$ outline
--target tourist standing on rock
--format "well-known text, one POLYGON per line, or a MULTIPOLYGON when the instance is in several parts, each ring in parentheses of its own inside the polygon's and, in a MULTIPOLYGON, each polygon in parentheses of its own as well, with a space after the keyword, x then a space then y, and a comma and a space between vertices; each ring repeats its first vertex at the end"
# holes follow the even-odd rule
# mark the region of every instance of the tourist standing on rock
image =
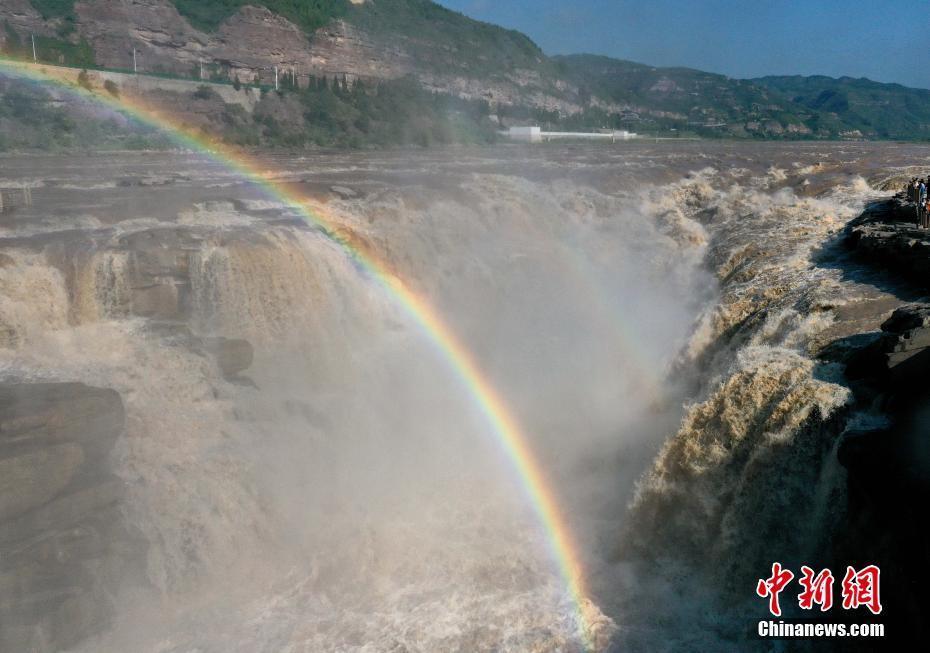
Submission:
POLYGON ((921 226, 926 229, 926 228, 930 228, 930 197, 925 202, 923 206, 923 221, 921 226))
POLYGON ((918 225, 922 223, 922 213, 924 205, 927 199, 927 187, 925 179, 921 179, 917 188, 916 200, 917 204, 917 223, 918 225))

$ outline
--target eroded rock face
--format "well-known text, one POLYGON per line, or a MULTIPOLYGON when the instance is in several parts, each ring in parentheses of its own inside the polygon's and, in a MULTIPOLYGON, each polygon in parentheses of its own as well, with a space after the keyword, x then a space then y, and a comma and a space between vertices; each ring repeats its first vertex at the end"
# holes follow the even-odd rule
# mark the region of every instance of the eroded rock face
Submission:
POLYGON ((16 516, 30 509, 43 505, 71 482, 77 470, 85 460, 81 446, 71 443, 57 445, 19 448, 14 448, 1 454, 0 461, 0 520, 5 520, 16 516))
POLYGON ((918 228, 916 224, 916 208, 914 204, 905 202, 899 197, 872 206, 857 220, 850 224, 845 233, 845 244, 865 263, 894 271, 904 276, 906 281, 920 288, 930 287, 930 230, 918 228))
POLYGON ((847 362, 847 372, 853 379, 871 379, 880 384, 885 392, 908 392, 909 386, 915 390, 911 393, 917 395, 923 393, 923 379, 930 364, 930 304, 915 303, 900 307, 881 325, 881 333, 876 335, 868 342, 849 356, 847 362))
POLYGON ((17 386, 0 386, 0 444, 7 446, 35 446, 47 443, 56 444, 74 442, 87 451, 88 463, 103 463, 104 456, 112 447, 122 428, 125 416, 121 399, 114 390, 87 387, 77 383, 54 383, 17 386))
MULTIPOLYGON (((568 99, 578 90, 563 80, 553 80, 555 90, 534 71, 505 71, 491 80, 469 76, 468 71, 438 72, 411 54, 413 50, 403 42, 409 38, 399 34, 396 39, 376 38, 345 20, 334 20, 308 37, 297 25, 263 7, 244 5, 210 34, 193 28, 169 0, 83 0, 75 3, 76 31, 72 39, 86 39, 93 47, 97 63, 103 67, 131 70, 135 50, 140 71, 198 77, 201 62, 208 64, 207 72, 217 72, 228 78, 252 83, 257 76, 263 84, 273 84, 275 67, 282 71, 319 76, 345 75, 351 79, 392 79, 414 74, 428 89, 471 99, 483 99, 507 105, 526 104, 564 113, 578 112, 584 107, 568 99)), ((44 21, 27 0, 13 0, 0 5, 0 22, 6 19, 19 34, 35 33, 55 37, 61 20, 44 21)), ((448 58, 453 70, 457 59, 446 50, 447 44, 438 44, 436 53, 448 58)), ((604 106, 614 111, 620 108, 610 104, 604 106)))
POLYGON ((123 401, 115 391, 73 383, 5 384, 0 384, 0 650, 47 652, 68 648, 104 626, 111 613, 111 598, 117 578, 144 553, 141 543, 126 530, 119 509, 124 484, 111 473, 107 455, 124 427, 123 401))
MULTIPOLYGON (((0 651, 48 652, 69 649, 106 628, 114 612, 112 600, 124 583, 150 585, 146 571, 147 543, 127 525, 126 483, 112 471, 111 452, 124 431, 125 412, 123 401, 117 391, 74 383, 0 383, 0 651)), ((9 254, 3 254, 5 288, 24 288, 23 301, 52 304, 56 318, 46 323, 29 319, 11 321, 9 339, 0 330, 0 346, 18 349, 38 330, 56 331, 77 325, 141 317, 147 331, 204 359, 232 383, 251 383, 239 375, 253 363, 253 348, 247 340, 197 334, 191 325, 198 322, 191 295, 206 250, 227 254, 227 248, 260 246, 266 242, 248 233, 168 225, 116 235, 113 231, 30 237, 8 240, 9 254), (30 291, 29 279, 40 269, 41 291, 30 291)), ((14 301, 3 306, 14 313, 22 306, 14 301)))
POLYGON ((865 409, 879 411, 883 419, 874 425, 850 429, 840 443, 836 456, 848 475, 849 517, 841 525, 834 542, 836 559, 869 561, 882 569, 882 594, 886 617, 897 633, 913 633, 923 629, 930 604, 924 594, 916 590, 927 578, 928 551, 925 545, 925 506, 930 494, 930 414, 930 386, 926 383, 930 364, 930 304, 910 304, 898 308, 882 325, 882 330, 848 359, 847 374, 854 378, 858 403, 865 409))

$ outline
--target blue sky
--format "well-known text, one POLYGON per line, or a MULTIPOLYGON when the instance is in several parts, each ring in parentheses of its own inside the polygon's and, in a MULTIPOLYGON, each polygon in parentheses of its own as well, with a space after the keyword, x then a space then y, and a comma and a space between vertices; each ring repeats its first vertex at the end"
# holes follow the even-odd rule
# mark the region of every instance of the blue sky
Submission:
POLYGON ((738 77, 753 77, 771 74, 823 74, 836 77, 846 75, 930 89, 930 0, 899 1, 833 0, 582 0, 438 0, 441 4, 479 19, 524 31, 549 54, 585 52, 603 54, 660 66, 681 65, 738 77))

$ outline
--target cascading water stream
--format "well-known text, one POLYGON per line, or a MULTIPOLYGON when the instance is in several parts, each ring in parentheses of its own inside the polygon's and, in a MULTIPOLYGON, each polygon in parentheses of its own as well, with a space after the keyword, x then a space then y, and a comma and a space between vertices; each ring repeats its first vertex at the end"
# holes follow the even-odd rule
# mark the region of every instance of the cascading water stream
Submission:
MULTIPOLYGON (((0 381, 63 380, 116 389, 126 408, 125 426, 108 461, 125 488, 119 512, 134 542, 142 542, 140 560, 107 587, 117 609, 78 651, 578 650, 576 617, 539 526, 483 420, 417 326, 323 232, 295 223, 290 211, 214 168, 203 172, 216 186, 199 187, 197 164, 177 155, 164 163, 191 180, 164 193, 165 214, 83 218, 75 234, 42 218, 3 225, 0 288, 0 381)), ((659 640, 693 644, 674 624, 682 578, 720 589, 707 600, 728 601, 743 588, 716 575, 752 576, 767 555, 746 523, 771 522, 790 504, 816 532, 826 504, 842 494, 843 472, 830 464, 837 440, 830 417, 840 413, 848 395, 838 372, 812 359, 813 348, 843 330, 833 311, 849 293, 838 273, 811 263, 813 254, 856 210, 871 189, 856 176, 807 165, 821 153, 775 152, 781 164, 760 169, 754 152, 663 158, 668 152, 632 150, 626 158, 513 171, 505 159, 479 171, 451 163, 446 174, 424 169, 417 184, 372 181, 360 199, 329 202, 334 215, 433 302, 493 379, 527 433, 578 538, 592 595, 591 622, 607 637, 642 647, 659 640)), ((118 211, 120 190, 69 173, 55 184, 95 196, 107 211, 118 211)), ((728 641, 727 625, 705 632, 708 647, 728 641)), ((794 535, 777 542, 788 553, 811 548, 794 535)))

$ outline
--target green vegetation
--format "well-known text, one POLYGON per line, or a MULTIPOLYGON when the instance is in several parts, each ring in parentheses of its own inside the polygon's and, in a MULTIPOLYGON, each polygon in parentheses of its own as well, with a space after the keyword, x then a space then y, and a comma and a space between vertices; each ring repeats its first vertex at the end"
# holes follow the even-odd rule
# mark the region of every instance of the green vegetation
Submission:
POLYGON ((75 100, 64 105, 44 89, 31 83, 4 78, 0 78, 0 151, 29 149, 54 150, 81 148, 114 149, 142 149, 165 148, 171 144, 165 136, 144 125, 137 125, 115 116, 101 118, 99 108, 84 101, 75 100))
MULTIPOLYGON (((347 0, 172 0, 178 11, 200 29, 213 30, 245 4, 259 5, 294 22, 311 38, 312 32, 335 18, 343 18, 387 52, 397 52, 401 64, 413 63, 420 75, 472 93, 493 92, 498 106, 430 93, 413 80, 383 81, 368 88, 346 84, 345 80, 314 80, 308 90, 283 77, 283 94, 265 94, 255 118, 228 106, 213 129, 215 135, 249 145, 372 147, 495 140, 496 125, 488 115, 496 112, 505 125, 534 123, 556 130, 626 129, 644 134, 693 135, 709 138, 802 139, 868 138, 930 140, 930 91, 860 79, 817 77, 769 77, 756 80, 740 80, 686 68, 660 68, 593 55, 548 57, 522 33, 471 19, 428 0, 371 0, 358 5, 347 0), (544 96, 549 106, 584 108, 571 116, 537 107, 544 96)), ((74 0, 29 0, 45 17, 57 21, 59 37, 35 36, 38 61, 87 69, 95 68, 93 47, 75 33, 74 0)), ((229 65, 212 61, 203 67, 206 79, 235 87, 260 86, 260 79, 231 79, 229 65)), ((5 55, 32 58, 29 34, 19 34, 4 22, 5 55)), ((222 108, 223 102, 205 85, 189 98, 222 108)), ((176 78, 179 72, 168 64, 162 70, 156 66, 145 74, 176 78)), ((194 67, 188 78, 200 79, 200 66, 194 67)))
POLYGON ((768 77, 752 80, 757 84, 777 92, 817 114, 818 119, 830 129, 851 132, 857 130, 865 137, 888 139, 930 139, 930 90, 909 88, 896 84, 877 83, 867 79, 792 76, 788 77, 768 77))
MULTIPOLYGON (((179 13, 184 16, 198 29, 209 31, 215 30, 221 22, 233 14, 242 6, 249 5, 263 6, 293 22, 309 33, 324 25, 334 17, 344 15, 347 5, 347 0, 172 0, 179 13)), ((58 18, 64 20, 62 35, 73 32, 75 0, 30 0, 31 5, 47 20, 58 18)))
POLYGON ((428 0, 379 0, 356 5, 346 0, 172 0, 177 10, 199 29, 211 32, 242 6, 248 4, 262 6, 300 26, 308 36, 335 18, 344 17, 353 24, 363 29, 375 39, 392 46, 401 45, 422 65, 445 71, 459 71, 470 76, 487 76, 514 69, 551 71, 550 62, 534 43, 522 33, 471 19, 428 0))
POLYGON ((597 96, 629 109, 608 117, 608 126, 642 132, 689 132, 708 137, 717 136, 771 138, 791 133, 793 137, 813 136, 813 132, 807 124, 814 112, 790 102, 764 88, 746 81, 686 68, 657 68, 637 63, 590 55, 573 55, 556 58, 561 74, 578 84, 581 96, 597 96))
POLYGON ((629 110, 608 115, 598 109, 590 109, 570 120, 643 132, 688 132, 707 137, 794 138, 872 138, 918 140, 930 139, 930 91, 874 82, 864 79, 813 77, 770 77, 754 80, 739 80, 685 68, 660 68, 593 55, 554 57, 562 75, 578 84, 581 96, 597 95, 629 110))
POLYGON ((413 146, 424 147, 457 143, 487 143, 497 138, 494 126, 488 118, 488 105, 483 102, 470 102, 426 91, 411 78, 382 82, 370 89, 361 82, 351 84, 344 78, 312 78, 309 88, 299 89, 286 77, 281 92, 268 91, 257 107, 253 118, 249 119, 237 105, 227 105, 216 135, 232 143, 245 146, 267 146, 297 148, 312 146, 360 148, 376 148, 396 146, 413 146))
POLYGON ((364 30, 375 39, 389 46, 400 47, 409 53, 419 66, 428 67, 444 73, 451 73, 474 77, 498 77, 517 69, 550 74, 554 69, 550 61, 532 40, 522 33, 472 19, 427 0, 378 0, 350 6, 346 15, 348 21, 364 30))
POLYGON ((76 15, 74 11, 75 0, 30 0, 31 4, 41 15, 46 20, 59 19, 58 30, 59 36, 66 37, 74 32, 76 21, 76 15))
POLYGON ((13 55, 13 56, 17 55, 23 51, 23 44, 18 34, 8 21, 5 20, 3 24, 5 40, 3 50, 4 54, 13 55))
POLYGON ((74 15, 74 8, 75 0, 30 0, 30 4, 47 20, 53 18, 66 18, 74 15))
MULTIPOLYGON (((92 47, 84 38, 75 43, 67 39, 36 35, 34 37, 36 54, 39 61, 72 66, 91 67, 95 66, 95 55, 92 47)), ((5 39, 3 54, 17 58, 32 59, 32 40, 29 35, 21 36, 13 28, 8 21, 4 21, 3 27, 5 39)))
MULTIPOLYGON (((87 41, 82 39, 76 44, 66 40, 40 36, 35 36, 36 51, 39 60, 73 66, 91 67, 95 66, 95 57, 93 49, 87 41)), ((27 52, 27 56, 31 56, 31 52, 27 52)))
POLYGON ((362 29, 376 41, 388 47, 404 49, 421 66, 446 74, 456 74, 476 78, 501 77, 519 70, 539 74, 543 85, 554 83, 553 74, 555 68, 541 50, 524 34, 472 19, 427 0, 378 0, 357 5, 345 0, 172 0, 178 11, 200 30, 212 31, 242 6, 248 4, 263 6, 300 26, 308 36, 333 19, 343 17, 352 24, 362 29))
POLYGON ((179 13, 188 19, 193 26, 205 31, 213 31, 227 18, 232 15, 241 7, 245 5, 264 6, 273 12, 286 18, 302 28, 308 35, 335 17, 344 15, 347 7, 347 0, 172 0, 179 13))
POLYGON ((105 90, 112 96, 116 98, 120 96, 118 85, 109 79, 104 81, 104 86, 105 90))
POLYGON ((42 145, 61 144, 69 142, 77 128, 77 123, 65 110, 50 106, 48 99, 42 90, 33 88, 23 83, 9 83, 4 85, 3 92, 0 96, 0 118, 14 122, 27 129, 8 130, 4 132, 7 142, 15 142, 17 136, 23 137, 27 131, 33 131, 35 140, 42 145))

